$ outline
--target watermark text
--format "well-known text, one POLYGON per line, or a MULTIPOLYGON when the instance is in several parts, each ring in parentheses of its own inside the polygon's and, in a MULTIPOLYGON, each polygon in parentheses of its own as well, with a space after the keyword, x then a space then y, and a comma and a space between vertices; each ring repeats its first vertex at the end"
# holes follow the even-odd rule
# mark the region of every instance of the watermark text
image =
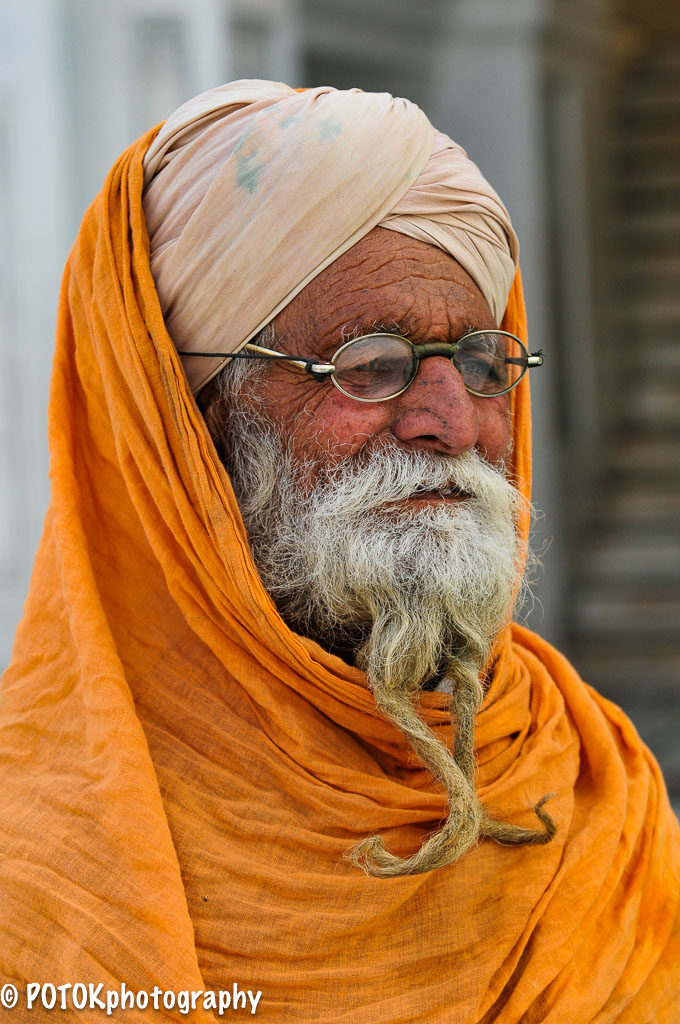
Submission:
POLYGON ((133 990, 124 983, 114 988, 105 988, 103 983, 96 984, 79 982, 56 985, 51 982, 27 982, 22 988, 8 982, 0 987, 0 1007, 9 1010, 22 1006, 29 1012, 35 1008, 50 1010, 99 1010, 109 1017, 115 1012, 136 1009, 171 1010, 176 1009, 180 1014, 187 1015, 196 1010, 213 1010, 219 1017, 235 1011, 248 1010, 252 1016, 256 1013, 262 992, 241 988, 235 981, 229 990, 186 990, 174 991, 156 986, 151 990, 133 990))

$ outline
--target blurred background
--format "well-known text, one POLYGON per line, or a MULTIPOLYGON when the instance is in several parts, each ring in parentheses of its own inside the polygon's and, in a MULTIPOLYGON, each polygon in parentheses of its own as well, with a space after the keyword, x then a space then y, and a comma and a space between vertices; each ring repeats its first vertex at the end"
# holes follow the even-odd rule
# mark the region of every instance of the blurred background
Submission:
POLYGON ((116 157, 132 140, 194 94, 234 78, 270 78, 296 85, 353 86, 410 97, 443 130, 464 146, 503 198, 519 234, 532 349, 544 349, 547 364, 533 376, 535 501, 540 513, 533 542, 544 564, 526 621, 567 653, 585 679, 624 707, 661 761, 676 808, 680 805, 680 8, 676 0, 300 0, 2 0, 0 21, 0 669, 7 663, 49 497, 46 410, 60 272, 83 214, 116 157))

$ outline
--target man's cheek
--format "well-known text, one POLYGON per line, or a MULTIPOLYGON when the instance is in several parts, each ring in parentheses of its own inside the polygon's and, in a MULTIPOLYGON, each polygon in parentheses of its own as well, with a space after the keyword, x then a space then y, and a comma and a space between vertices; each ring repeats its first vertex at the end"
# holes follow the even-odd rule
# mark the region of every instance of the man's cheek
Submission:
POLYGON ((484 405, 478 405, 479 428, 478 449, 481 455, 494 466, 502 465, 509 454, 511 442, 510 418, 509 405, 506 396, 498 396, 498 398, 484 399, 478 401, 484 405))
POLYGON ((336 395, 330 395, 322 408, 316 421, 314 435, 317 447, 326 452, 331 459, 340 459, 355 455, 367 444, 382 436, 386 437, 391 434, 389 429, 390 417, 389 403, 360 403, 344 395, 336 389, 332 388, 336 395))

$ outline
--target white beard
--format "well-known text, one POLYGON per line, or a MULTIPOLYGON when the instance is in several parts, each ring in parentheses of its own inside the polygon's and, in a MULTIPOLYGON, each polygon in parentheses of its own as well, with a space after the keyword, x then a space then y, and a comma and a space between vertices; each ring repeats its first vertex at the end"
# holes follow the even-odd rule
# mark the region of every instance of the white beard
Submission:
POLYGON ((406 859, 387 852, 380 836, 366 837, 346 855, 370 874, 385 877, 427 872, 458 860, 486 835, 504 843, 549 843, 556 826, 542 808, 545 798, 534 808, 543 828, 536 832, 489 818, 475 792, 474 721, 484 693, 480 673, 488 659, 493 640, 509 618, 519 581, 520 546, 515 525, 524 499, 505 478, 502 468, 492 467, 472 451, 456 457, 407 450, 373 439, 356 454, 332 463, 320 456, 314 465, 300 465, 257 403, 257 390, 250 390, 251 403, 241 401, 240 387, 251 371, 237 368, 221 380, 221 394, 206 411, 206 419, 231 477, 259 574, 285 620, 295 630, 363 667, 379 710, 403 733, 414 752, 448 793, 447 821, 406 859), (419 716, 413 692, 443 678, 448 680, 451 697, 452 748, 445 747, 419 716), (413 506, 402 502, 418 491, 449 491, 453 487, 464 493, 463 500, 413 506), (311 469, 312 491, 301 483, 311 469))
POLYGON ((484 661, 496 633, 508 620, 517 583, 518 549, 515 522, 522 499, 501 472, 472 452, 453 457, 370 442, 357 453, 329 466, 320 462, 314 490, 307 494, 299 484, 300 470, 272 424, 251 413, 230 415, 228 466, 260 577, 290 627, 358 663, 368 673, 407 693, 435 678, 452 659, 484 661), (393 505, 419 490, 442 491, 454 485, 469 496, 462 501, 404 508, 393 505))

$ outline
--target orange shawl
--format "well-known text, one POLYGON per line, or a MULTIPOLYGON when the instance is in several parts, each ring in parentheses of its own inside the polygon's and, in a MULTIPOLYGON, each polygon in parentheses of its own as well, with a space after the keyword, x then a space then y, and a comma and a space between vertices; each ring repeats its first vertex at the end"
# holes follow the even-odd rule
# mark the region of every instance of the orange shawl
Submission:
MULTIPOLYGON (((492 683, 477 723, 478 790, 491 814, 534 828, 533 804, 548 791, 559 832, 549 846, 508 848, 487 840, 456 864, 426 875, 388 880, 369 878, 342 859, 358 839, 378 831, 396 853, 412 852, 445 814, 444 799, 397 732, 377 714, 360 672, 290 632, 278 616, 254 569, 234 496, 195 406, 162 319, 148 264, 148 239, 141 211, 142 157, 151 135, 125 152, 87 215, 68 263, 62 291, 50 410, 52 500, 11 665, 4 678, 0 727, 2 813, 0 817, 1 981, 82 982, 140 990, 261 989, 257 1015, 268 1022, 407 1024, 414 1022, 625 1022, 680 1021, 679 837, 658 767, 621 711, 586 687, 563 657, 526 629, 511 625, 500 642, 492 683)), ((529 487, 529 390, 523 385, 514 393, 515 475, 529 487)), ((200 1008, 189 1018, 176 1009, 125 1012, 123 1020, 215 1020, 217 1015, 200 1008)), ((445 694, 422 698, 423 715, 443 737, 447 732, 445 694)), ((101 1021, 101 1010, 50 1012, 35 1006, 29 1019, 101 1021)), ((519 279, 511 295, 505 326, 525 331, 519 279)))

